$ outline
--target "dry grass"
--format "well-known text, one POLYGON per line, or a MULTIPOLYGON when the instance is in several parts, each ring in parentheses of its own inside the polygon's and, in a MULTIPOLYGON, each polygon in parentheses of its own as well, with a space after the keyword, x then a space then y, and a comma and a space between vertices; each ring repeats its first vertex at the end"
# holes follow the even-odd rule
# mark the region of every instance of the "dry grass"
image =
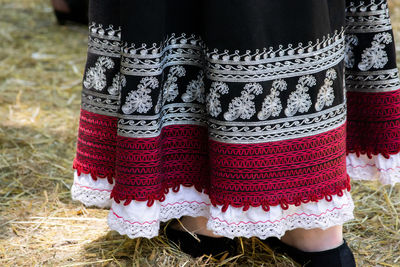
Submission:
MULTIPOLYGON (((108 230, 105 219, 107 211, 87 208, 71 201, 69 191, 72 180, 71 162, 74 156, 80 98, 80 83, 86 55, 86 28, 75 26, 57 27, 47 0, 0 0, 0 211, 0 266, 184 266, 216 266, 226 264, 234 266, 295 266, 288 259, 275 257, 256 239, 241 239, 243 255, 219 263, 212 259, 205 258, 193 260, 167 245, 163 237, 131 240, 108 230)), ((400 187, 381 187, 375 183, 353 183, 353 196, 357 206, 355 220, 345 225, 345 236, 355 253, 359 266, 400 266, 400 187)), ((400 0, 390 2, 396 40, 400 45, 400 0)))

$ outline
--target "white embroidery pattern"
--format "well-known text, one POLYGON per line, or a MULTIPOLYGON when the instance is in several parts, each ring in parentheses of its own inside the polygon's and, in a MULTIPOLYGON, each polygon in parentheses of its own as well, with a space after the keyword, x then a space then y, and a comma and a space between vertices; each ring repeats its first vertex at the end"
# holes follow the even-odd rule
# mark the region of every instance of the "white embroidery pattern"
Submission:
POLYGON ((157 78, 153 77, 143 77, 137 87, 138 89, 134 91, 129 92, 127 97, 126 102, 122 107, 122 111, 126 114, 130 114, 135 111, 142 113, 146 113, 152 106, 152 100, 150 95, 151 89, 157 88, 159 84, 157 78))
POLYGON ((240 117, 242 119, 249 119, 256 113, 255 104, 252 100, 256 97, 254 96, 261 94, 263 90, 262 86, 258 83, 249 83, 245 85, 240 97, 235 97, 229 105, 228 111, 224 113, 224 118, 229 121, 232 121, 240 117))
POLYGON ((387 31, 392 29, 391 25, 387 0, 374 0, 370 1, 364 1, 350 2, 345 10, 346 14, 346 33, 366 33, 387 31))
POLYGON ((230 51, 226 49, 220 50, 207 46, 200 36, 183 33, 179 36, 173 33, 158 43, 149 44, 145 43, 140 44, 126 43, 122 46, 121 71, 124 75, 147 76, 154 76, 162 74, 167 67, 177 65, 190 65, 202 68, 206 63, 208 71, 203 74, 212 81, 231 82, 261 82, 300 76, 318 72, 342 61, 344 56, 344 26, 328 34, 314 40, 309 40, 306 45, 301 42, 288 44, 287 46, 267 47, 251 50, 242 51, 238 50, 230 51))
POLYGON ((285 115, 289 117, 292 116, 298 112, 299 112, 303 113, 308 111, 311 106, 311 99, 309 95, 307 93, 309 89, 309 87, 316 85, 316 78, 311 75, 307 75, 300 77, 297 85, 296 86, 296 91, 292 92, 289 97, 287 105, 287 107, 285 110, 285 115))
POLYGON ((400 86, 399 74, 397 67, 392 69, 383 70, 365 71, 353 71, 346 69, 346 87, 347 91, 372 92, 387 92, 397 90, 400 86))
POLYGON ((354 56, 353 47, 358 45, 358 38, 354 35, 347 35, 345 39, 346 44, 345 49, 345 54, 344 63, 346 68, 353 68, 354 66, 355 60, 354 56))
POLYGON ((229 88, 226 83, 222 82, 213 82, 211 85, 210 91, 206 98, 206 107, 207 111, 211 116, 216 117, 220 114, 222 110, 221 105, 219 99, 221 95, 219 94, 227 94, 229 90, 229 88))
POLYGON ((397 68, 383 69, 387 64, 390 58, 385 50, 385 45, 391 44, 393 48, 394 46, 392 39, 392 28, 390 20, 388 5, 386 0, 369 1, 350 2, 346 9, 346 43, 345 66, 346 90, 357 92, 388 92, 398 90, 400 83, 397 68), (360 63, 356 66, 352 49, 359 45, 358 38, 358 34, 364 35, 368 33, 374 33, 375 35, 371 43, 371 47, 367 48, 362 51, 360 63), (357 67, 357 69, 352 68, 357 67))
POLYGON ((84 81, 83 80, 83 85, 88 89, 93 88, 96 90, 100 91, 105 88, 106 84, 106 74, 105 76, 106 69, 110 69, 114 67, 114 63, 112 59, 108 57, 102 56, 97 59, 97 60, 94 67, 89 68, 86 74, 86 77, 84 81))
POLYGON ((367 71, 373 67, 376 68, 383 68, 388 61, 388 57, 386 51, 384 51, 385 45, 392 42, 392 37, 390 33, 386 32, 384 33, 380 33, 375 35, 372 42, 372 46, 364 50, 362 56, 362 61, 358 64, 358 68, 363 71, 367 71))
POLYGON ((333 79, 334 81, 337 77, 337 72, 332 68, 327 70, 326 74, 326 78, 324 80, 324 84, 320 89, 317 96, 317 102, 315 103, 315 107, 316 111, 320 111, 325 105, 330 107, 333 103, 334 99, 334 91, 332 86, 333 84, 333 79))
POLYGON ((122 55, 120 54, 121 48, 121 26, 108 25, 108 27, 93 22, 89 27, 88 52, 99 55, 119 58, 122 55))
POLYGON ((188 123, 210 127, 210 139, 232 143, 257 143, 269 141, 275 141, 307 136, 328 131, 344 123, 345 109, 341 104, 310 114, 300 114, 310 109, 308 93, 300 94, 298 88, 289 88, 289 79, 298 80, 305 75, 311 76, 333 67, 343 59, 345 47, 345 37, 343 28, 315 40, 311 40, 306 44, 300 43, 242 51, 219 50, 207 47, 200 36, 193 34, 172 34, 161 42, 152 44, 140 43, 136 44, 120 43, 120 28, 97 24, 92 26, 89 43, 91 53, 100 57, 108 56, 115 62, 115 57, 121 57, 120 77, 111 79, 106 70, 106 85, 103 92, 83 88, 82 107, 87 110, 106 115, 118 117, 118 135, 130 137, 157 137, 164 126, 180 123, 184 124, 188 123), (146 88, 152 92, 141 98, 142 105, 138 104, 139 97, 131 91, 131 99, 126 99, 126 103, 120 101, 121 91, 118 87, 130 85, 127 75, 132 75, 136 77, 157 77, 159 84, 157 90, 146 88), (258 83, 261 92, 263 82, 269 82, 271 91, 260 93, 245 93, 250 99, 246 100, 242 92, 252 83, 258 83), (199 68, 196 76, 183 87, 178 82, 180 77, 185 77, 188 65, 199 68), (117 113, 125 103, 125 110, 133 109, 138 105, 136 111, 131 114, 117 113), (295 107, 293 97, 303 96, 302 105, 295 107), (227 94, 234 89, 229 87, 234 82, 238 93, 231 97, 227 94), (292 101, 283 100, 281 95, 290 89, 286 94, 292 94, 292 101), (285 116, 282 112, 288 113, 297 108, 291 116, 285 116), (204 78, 209 79, 211 84, 206 86, 204 78), (149 112, 154 108, 154 114, 138 114, 149 112), (146 104, 149 95, 152 103, 146 104), (288 88, 284 89, 283 83, 287 83, 288 88), (238 118, 249 118, 241 122, 238 118), (281 87, 276 87, 281 79, 281 87), (228 118, 216 118, 222 115, 228 118))
POLYGON ((126 80, 125 76, 120 73, 117 73, 113 79, 112 84, 107 90, 111 95, 119 95, 122 87, 126 86, 126 80))
POLYGON ((187 87, 187 91, 182 95, 182 100, 185 102, 192 102, 196 100, 201 103, 204 103, 205 99, 205 95, 204 94, 205 90, 204 85, 204 77, 203 70, 200 70, 196 80, 191 81, 188 85, 187 87))
POLYGON ((174 66, 170 68, 167 79, 164 84, 162 91, 161 89, 159 95, 157 104, 155 108, 155 112, 158 113, 163 105, 164 105, 166 101, 173 101, 177 96, 179 94, 177 82, 178 77, 183 77, 186 73, 185 67, 177 65, 179 66, 174 66))
POLYGON ((262 120, 266 120, 267 119, 271 116, 275 117, 279 115, 282 109, 282 105, 281 101, 279 97, 280 93, 280 91, 283 91, 287 89, 287 82, 282 79, 278 79, 280 80, 275 80, 272 84, 271 93, 265 98, 263 102, 261 111, 257 114, 258 119, 262 120))

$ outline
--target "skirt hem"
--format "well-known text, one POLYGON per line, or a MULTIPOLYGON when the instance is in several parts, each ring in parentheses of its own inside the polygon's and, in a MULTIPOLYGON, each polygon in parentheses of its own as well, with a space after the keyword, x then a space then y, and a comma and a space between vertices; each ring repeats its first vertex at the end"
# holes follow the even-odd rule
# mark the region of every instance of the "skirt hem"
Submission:
MULTIPOLYGON (((350 191, 351 189, 350 178, 348 174, 346 181, 340 181, 340 184, 332 185, 326 188, 318 190, 318 192, 309 192, 306 196, 300 195, 290 200, 281 196, 278 200, 272 201, 265 199, 255 202, 244 201, 241 203, 233 203, 232 201, 215 199, 213 196, 210 196, 211 203, 213 206, 222 205, 222 211, 225 212, 228 208, 230 206, 237 208, 243 208, 243 212, 247 210, 251 207, 261 207, 265 211, 269 211, 271 207, 280 205, 282 209, 286 210, 291 205, 299 206, 303 203, 313 202, 317 202, 322 199, 329 201, 331 201, 333 195, 343 196, 344 191, 350 191)), ((183 184, 178 182, 173 184, 169 183, 164 183, 162 186, 161 193, 157 194, 150 194, 144 199, 140 198, 136 198, 133 196, 121 196, 117 193, 111 190, 110 198, 114 199, 115 202, 119 204, 122 200, 124 206, 128 205, 133 201, 147 201, 147 206, 150 207, 157 201, 164 202, 166 195, 171 190, 176 193, 181 189, 181 186, 188 187, 193 187, 200 193, 208 194, 208 191, 201 182, 197 183, 185 183, 183 184)), ((103 179, 106 177, 96 177, 96 170, 87 172, 78 171, 82 169, 77 162, 74 161, 74 167, 79 177, 82 173, 89 174, 92 179, 96 181, 98 178, 103 179)), ((110 184, 115 183, 108 175, 107 180, 110 184)))

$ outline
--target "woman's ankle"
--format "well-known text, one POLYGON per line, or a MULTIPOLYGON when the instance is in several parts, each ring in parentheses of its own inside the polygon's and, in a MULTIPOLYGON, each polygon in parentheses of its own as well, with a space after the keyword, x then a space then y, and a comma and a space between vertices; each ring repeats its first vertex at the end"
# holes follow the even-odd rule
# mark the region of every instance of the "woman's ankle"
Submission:
POLYGON ((343 244, 342 226, 335 226, 325 230, 319 229, 312 229, 308 230, 302 229, 297 229, 290 231, 286 232, 284 236, 280 239, 284 243, 305 252, 314 252, 327 250, 331 249, 336 248, 343 244))

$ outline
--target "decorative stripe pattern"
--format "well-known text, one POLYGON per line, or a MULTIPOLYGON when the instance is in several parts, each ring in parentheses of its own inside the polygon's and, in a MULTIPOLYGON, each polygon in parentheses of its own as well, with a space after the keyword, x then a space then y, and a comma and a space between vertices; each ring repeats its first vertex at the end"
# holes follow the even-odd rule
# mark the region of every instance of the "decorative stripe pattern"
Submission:
POLYGON ((110 184, 112 184, 115 173, 116 132, 116 126, 117 122, 116 118, 97 114, 82 110, 81 111, 78 136, 76 156, 73 163, 73 168, 77 170, 79 175, 82 173, 88 174, 90 173, 93 179, 102 178, 107 178, 110 184))
POLYGON ((387 2, 386 0, 366 0, 364 1, 350 1, 348 6, 346 8, 346 13, 347 33, 366 33, 387 31, 392 29, 387 2))
POLYGON ((396 60, 393 38, 393 33, 389 15, 389 11, 386 0, 375 1, 371 0, 368 1, 351 1, 346 9, 346 34, 345 38, 346 42, 345 55, 346 79, 346 87, 347 91, 356 92, 375 93, 393 91, 400 89, 400 83, 396 60))
MULTIPOLYGON (((287 20, 280 20, 282 27, 302 29, 291 34, 275 31, 277 23, 264 13, 260 16, 246 0, 222 5, 221 1, 181 1, 178 8, 174 1, 162 2, 168 10, 154 8, 158 0, 143 5, 134 1, 119 1, 105 0, 93 5, 92 16, 89 28, 88 55, 83 81, 81 114, 76 157, 73 164, 77 176, 72 190, 74 199, 112 206, 108 221, 112 228, 131 237, 157 235, 160 221, 182 216, 208 216, 210 228, 226 236, 280 236, 287 230, 296 227, 327 227, 350 220, 352 210, 349 177, 346 168, 346 159, 363 154, 389 159, 400 150, 400 82, 396 63, 394 42, 386 0, 349 0, 345 9, 340 2, 324 0, 320 3, 303 0, 307 12, 297 12, 296 25, 287 20), (263 220, 250 221, 240 216, 256 214, 262 214, 263 220), (237 31, 223 30, 227 25, 235 25, 237 19, 241 21, 237 31), (225 13, 234 14, 244 11, 245 17, 225 18, 225 13), (143 30, 140 26, 145 13, 150 23, 143 30), (127 10, 137 10, 137 16, 129 18, 127 10), (318 203, 328 203, 324 210, 318 210, 318 203), (315 14, 310 27, 307 14, 315 14), (194 16, 187 16, 175 10, 185 10, 194 16), (301 209, 311 206, 315 209, 310 212, 301 209), (161 28, 156 20, 167 24, 161 28), (275 212, 281 212, 282 216, 274 217, 275 212), (259 20, 254 28, 253 18, 259 20), (222 12, 222 6, 231 12, 222 12), (199 5, 211 7, 203 10, 199 5), (112 199, 104 199, 108 193, 112 199)), ((284 0, 268 4, 283 11, 300 4, 284 0)), ((385 181, 396 180, 386 176, 394 171, 386 171, 385 181)), ((262 7, 266 1, 252 0, 262 7)))
POLYGON ((345 158, 345 124, 331 131, 307 137, 259 144, 230 144, 211 141, 210 146, 211 185, 210 197, 213 204, 224 205, 224 210, 230 205, 237 207, 244 205, 244 211, 251 206, 261 206, 268 211, 269 207, 280 204, 284 210, 290 204, 299 205, 303 202, 316 201, 324 197, 328 199, 335 194, 342 194, 342 190, 346 189, 350 190, 350 184, 346 173, 345 158))
POLYGON ((348 112, 347 135, 347 153, 354 153, 358 156, 365 154, 370 158, 374 155, 382 155, 386 158, 400 152, 400 82, 398 73, 392 27, 391 26, 387 1, 383 0, 376 1, 370 0, 368 1, 351 1, 347 8, 346 51, 345 66, 348 112))
POLYGON ((348 94, 348 109, 349 119, 348 124, 347 143, 348 153, 367 154, 369 158, 373 155, 381 154, 387 158, 392 154, 397 154, 400 149, 400 90, 395 91, 380 93, 379 94, 350 92, 348 94))

